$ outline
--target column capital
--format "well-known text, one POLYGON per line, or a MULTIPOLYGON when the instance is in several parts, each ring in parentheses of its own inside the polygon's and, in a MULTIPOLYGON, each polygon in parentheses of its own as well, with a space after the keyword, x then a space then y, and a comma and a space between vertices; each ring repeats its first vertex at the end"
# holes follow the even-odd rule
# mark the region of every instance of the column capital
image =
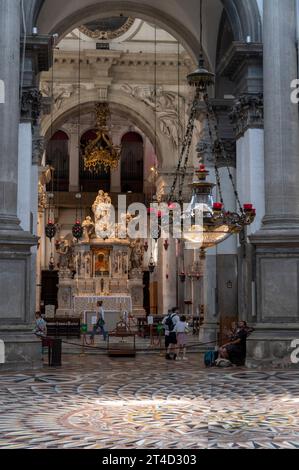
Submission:
POLYGON ((239 97, 235 102, 232 108, 230 115, 230 119, 232 124, 233 124, 237 139, 243 136, 247 130, 251 128, 258 129, 263 129, 264 125, 264 109, 263 94, 259 93, 260 94, 244 94, 239 97))
POLYGON ((233 139, 222 139, 221 142, 222 143, 224 152, 219 148, 218 150, 217 144, 215 144, 211 161, 215 162, 215 157, 216 159, 217 167, 220 168, 225 167, 236 168, 236 141, 233 139))
POLYGON ((32 122, 33 125, 37 125, 41 113, 42 107, 42 95, 40 91, 35 87, 30 87, 23 89, 22 93, 21 104, 21 122, 32 122))

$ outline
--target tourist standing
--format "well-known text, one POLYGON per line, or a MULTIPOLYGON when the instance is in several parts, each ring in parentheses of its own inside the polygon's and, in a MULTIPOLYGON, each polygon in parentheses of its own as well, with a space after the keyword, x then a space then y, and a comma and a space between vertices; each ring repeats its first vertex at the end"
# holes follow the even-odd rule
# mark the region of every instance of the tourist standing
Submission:
POLYGON ((177 360, 187 360, 186 354, 187 340, 187 334, 189 331, 188 324, 185 316, 180 317, 180 321, 176 323, 175 330, 177 338, 177 360))
POLYGON ((93 329, 93 331, 90 337, 91 341, 94 341, 94 337, 99 329, 103 335, 104 341, 106 341, 107 335, 108 334, 105 329, 105 313, 103 307, 103 303, 104 302, 100 301, 98 302, 97 303, 97 309, 98 319, 96 324, 93 329))
POLYGON ((165 337, 166 359, 171 361, 172 359, 176 360, 177 356, 176 349, 177 341, 177 337, 175 329, 176 325, 180 320, 179 316, 177 312, 177 308, 173 308, 173 309, 169 311, 167 316, 164 318, 162 323, 164 327, 165 331, 165 337))

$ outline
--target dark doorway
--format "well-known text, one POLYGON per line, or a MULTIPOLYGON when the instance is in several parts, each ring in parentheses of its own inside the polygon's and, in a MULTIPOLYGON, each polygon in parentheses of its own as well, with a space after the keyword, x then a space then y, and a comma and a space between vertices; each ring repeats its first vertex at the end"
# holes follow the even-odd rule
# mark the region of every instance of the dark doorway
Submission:
POLYGON ((137 133, 133 132, 129 132, 122 137, 121 167, 121 189, 122 193, 132 192, 137 193, 143 193, 144 167, 144 157, 143 138, 137 133))
POLYGON ((59 285, 58 271, 42 271, 42 285, 41 300, 42 304, 41 308, 41 312, 45 314, 45 307, 48 305, 55 305, 57 310, 58 304, 58 283, 59 285))

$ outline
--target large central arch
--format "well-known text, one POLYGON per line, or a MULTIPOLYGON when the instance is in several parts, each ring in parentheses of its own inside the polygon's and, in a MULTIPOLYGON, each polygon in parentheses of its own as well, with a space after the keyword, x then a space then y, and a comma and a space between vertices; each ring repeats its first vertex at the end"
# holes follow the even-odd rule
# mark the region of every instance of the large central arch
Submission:
MULTIPOLYGON (((78 8, 74 8, 73 0, 66 0, 62 3, 58 0, 27 0, 25 5, 28 30, 38 23, 40 27, 40 32, 45 34, 56 33, 62 35, 79 25, 83 21, 101 16, 122 13, 134 16, 138 15, 142 19, 154 22, 159 26, 167 30, 182 43, 187 50, 196 58, 199 50, 199 23, 198 10, 199 0, 186 0, 182 2, 178 0, 164 0, 163 5, 157 0, 134 0, 126 2, 119 0, 82 0, 76 3, 78 8)), ((245 41, 246 37, 250 36, 253 42, 262 42, 262 21, 257 0, 205 0, 205 10, 207 15, 216 16, 215 23, 220 21, 222 7, 226 12, 236 41, 245 41)), ((207 25, 209 35, 211 28, 217 27, 212 18, 207 25)))

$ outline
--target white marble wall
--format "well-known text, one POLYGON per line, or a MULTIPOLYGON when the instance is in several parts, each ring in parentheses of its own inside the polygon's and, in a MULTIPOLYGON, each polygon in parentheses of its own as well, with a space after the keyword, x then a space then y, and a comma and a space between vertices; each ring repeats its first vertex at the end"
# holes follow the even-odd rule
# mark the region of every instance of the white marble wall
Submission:
POLYGON ((265 181, 264 158, 264 131, 260 129, 248 129, 243 137, 240 138, 237 142, 237 186, 240 197, 241 203, 252 203, 257 211, 257 216, 255 221, 248 229, 248 235, 253 234, 261 228, 262 220, 265 214, 265 181))

